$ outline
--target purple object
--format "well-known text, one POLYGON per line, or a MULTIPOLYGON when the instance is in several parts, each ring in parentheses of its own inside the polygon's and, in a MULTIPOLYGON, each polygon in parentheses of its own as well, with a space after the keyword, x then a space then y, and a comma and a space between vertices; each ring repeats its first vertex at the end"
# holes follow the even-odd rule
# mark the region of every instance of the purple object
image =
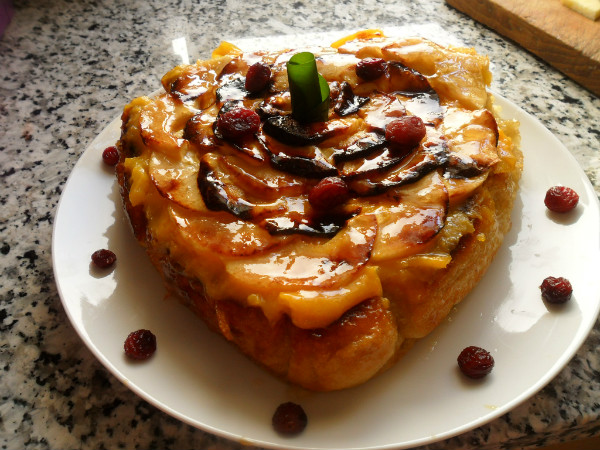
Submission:
POLYGON ((0 0, 0 37, 8 25, 13 15, 13 11, 11 3, 9 0, 0 0))

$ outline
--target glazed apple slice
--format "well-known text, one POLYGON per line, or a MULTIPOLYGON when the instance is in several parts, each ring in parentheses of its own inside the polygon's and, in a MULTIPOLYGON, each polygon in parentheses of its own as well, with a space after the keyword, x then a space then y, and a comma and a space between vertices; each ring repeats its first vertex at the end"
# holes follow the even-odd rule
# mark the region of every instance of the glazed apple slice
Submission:
POLYGON ((253 210, 247 213, 255 218, 274 212, 285 210, 284 202, 280 201, 283 195, 296 196, 301 194, 304 188, 303 184, 267 168, 260 170, 262 177, 250 173, 242 160, 233 156, 228 157, 212 154, 205 154, 202 161, 209 162, 211 177, 199 181, 200 163, 194 152, 188 152, 178 161, 174 161, 159 153, 153 153, 150 159, 148 170, 152 181, 160 194, 164 197, 182 207, 193 211, 204 212, 209 211, 199 188, 199 184, 207 187, 212 197, 219 195, 223 208, 211 208, 214 209, 235 210, 235 215, 241 215, 241 203, 246 196, 245 192, 250 192, 253 200, 262 199, 263 206, 246 201, 247 206, 253 210), (216 186, 217 178, 224 180, 216 186), (209 183, 213 188, 208 188, 209 183))
POLYGON ((303 154, 297 150, 288 152, 282 150, 288 147, 281 144, 276 140, 271 138, 268 135, 262 134, 258 136, 260 142, 265 150, 269 155, 271 164, 277 169, 283 172, 307 178, 319 179, 328 176, 337 175, 337 168, 328 161, 327 161, 320 149, 316 146, 302 146, 306 154, 303 154))
POLYGON ((218 112, 218 108, 214 105, 194 115, 186 122, 182 137, 190 142, 193 147, 197 148, 199 152, 210 151, 218 147, 217 139, 214 134, 213 126, 216 120, 218 112))
POLYGON ((444 179, 448 192, 450 206, 458 205, 468 199, 474 192, 478 188, 483 184, 488 177, 489 173, 485 172, 481 174, 470 178, 454 178, 448 177, 444 179))
POLYGON ((225 211, 243 220, 252 220, 264 216, 275 214, 286 209, 284 199, 279 199, 269 203, 258 203, 248 197, 247 193, 236 184, 236 175, 227 170, 224 161, 224 156, 213 153, 206 153, 201 160, 197 176, 197 185, 205 205, 210 211, 225 211))
MULTIPOLYGON (((194 255, 214 262, 215 267, 220 267, 222 258, 237 257, 248 257, 265 251, 286 241, 287 236, 273 236, 259 226, 251 222, 244 221, 223 212, 210 214, 192 213, 181 208, 177 205, 172 205, 169 209, 169 216, 179 233, 177 236, 170 236, 171 241, 180 243, 183 248, 191 248, 194 255)), ((189 261, 191 265, 195 261, 189 261)))
POLYGON ((383 172, 396 165, 400 164, 405 157, 410 153, 410 149, 404 152, 393 151, 388 147, 384 147, 376 152, 376 153, 363 159, 345 162, 340 169, 340 176, 347 181, 356 178, 374 173, 383 172))
POLYGON ((403 104, 408 112, 421 118, 425 124, 436 127, 440 125, 444 118, 444 108, 440 105, 440 101, 439 97, 435 91, 432 90, 427 92, 408 93, 406 92, 401 95, 397 94, 403 104))
POLYGON ((406 108, 395 95, 383 93, 377 93, 371 96, 370 102, 363 107, 359 112, 359 116, 363 118, 366 124, 370 130, 380 133, 385 133, 386 124, 399 117, 406 115, 406 108))
POLYGON ((307 193, 311 185, 269 167, 263 167, 254 174, 250 173, 241 158, 232 155, 226 156, 220 154, 208 153, 202 157, 198 174, 198 187, 205 205, 210 211, 225 211, 240 219, 252 221, 273 234, 282 235, 294 233, 310 235, 333 236, 344 227, 346 220, 355 214, 351 211, 337 210, 322 214, 316 214, 309 205, 307 193))
POLYGON ((239 187, 253 197, 266 202, 275 201, 283 196, 290 197, 296 197, 303 194, 307 190, 306 183, 301 178, 295 177, 275 169, 269 164, 258 165, 236 155, 230 155, 228 156, 223 156, 220 166, 220 170, 226 171, 239 187))
POLYGON ((139 125, 141 138, 145 146, 151 150, 156 152, 160 152, 173 158, 177 158, 181 156, 181 150, 184 140, 179 137, 181 135, 186 123, 191 115, 190 111, 175 103, 176 100, 165 94, 153 99, 147 99, 146 103, 142 108, 139 115, 139 125), (170 113, 176 110, 180 111, 176 114, 170 113))
POLYGON ((352 160, 365 157, 382 148, 386 143, 385 136, 380 133, 378 133, 361 130, 360 132, 356 133, 355 140, 346 147, 334 149, 333 158, 336 164, 340 164, 352 160))
POLYGON ((474 50, 468 49, 454 48, 450 51, 430 41, 418 40, 407 40, 392 43, 381 49, 384 58, 400 62, 426 76, 430 84, 440 96, 444 102, 448 99, 458 100, 461 104, 471 109, 483 108, 486 104, 488 98, 487 85, 491 80, 491 74, 488 69, 488 58, 476 54, 474 50))
POLYGON ((194 101, 196 106, 200 109, 204 109, 214 103, 214 94, 217 87, 216 80, 225 67, 230 63, 233 58, 230 54, 212 60, 199 62, 191 65, 181 65, 174 68, 162 77, 161 82, 166 92, 168 92, 172 98, 176 99, 180 102, 185 102, 194 101))
POLYGON ((148 169, 151 179, 159 193, 164 197, 184 208, 196 211, 205 211, 207 210, 197 185, 197 176, 200 164, 194 153, 188 153, 179 161, 174 162, 163 154, 154 152, 150 159, 148 169))
POLYGON ((338 318, 347 310, 368 299, 381 296, 382 290, 376 267, 367 267, 376 234, 376 220, 373 215, 353 218, 343 230, 330 240, 297 240, 266 255, 260 255, 249 258, 238 258, 225 264, 231 292, 236 292, 248 305, 260 307, 272 324, 284 314, 288 315, 296 326, 307 329, 324 327, 338 318), (318 304, 319 314, 311 305, 318 304))
POLYGON ((437 129, 428 126, 426 137, 417 150, 411 153, 401 160, 400 164, 385 168, 389 170, 377 171, 372 171, 367 177, 349 180, 348 184, 355 193, 361 196, 378 195, 390 189, 396 188, 416 182, 431 172, 444 167, 448 160, 447 147, 445 139, 437 129))
POLYGON ((388 92, 427 92, 433 90, 427 78, 423 75, 415 70, 405 66, 401 63, 397 61, 389 61, 388 65, 389 85, 385 91, 388 92))
POLYGON ((375 241, 377 226, 375 217, 371 215, 357 217, 348 221, 347 226, 333 238, 324 240, 319 238, 298 240, 282 248, 277 252, 267 255, 235 260, 227 263, 226 270, 235 285, 245 291, 267 294, 273 292, 324 289, 333 289, 343 286, 351 281, 359 270, 368 262, 375 241))
POLYGON ((497 147, 499 133, 497 123, 491 112, 487 110, 477 110, 473 111, 457 108, 448 108, 443 123, 444 133, 447 139, 449 161, 447 171, 451 176, 464 178, 475 176, 490 168, 500 160, 497 147))
POLYGON ((448 207, 448 192, 440 174, 436 171, 426 176, 416 183, 400 188, 391 189, 384 194, 376 197, 362 209, 364 213, 371 212, 377 217, 378 231, 372 255, 372 262, 402 258, 409 255, 425 252, 434 243, 433 239, 437 235, 444 225, 448 207))

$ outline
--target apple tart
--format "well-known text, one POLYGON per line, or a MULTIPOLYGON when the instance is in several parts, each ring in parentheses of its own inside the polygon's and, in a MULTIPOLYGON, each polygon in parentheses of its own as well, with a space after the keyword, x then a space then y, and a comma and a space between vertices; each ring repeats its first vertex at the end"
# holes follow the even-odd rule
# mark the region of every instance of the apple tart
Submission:
POLYGON ((334 390, 359 385, 392 365, 418 339, 430 333, 481 279, 510 227, 510 217, 522 166, 517 123, 500 119, 487 88, 491 80, 487 58, 465 48, 447 48, 422 38, 391 39, 376 31, 364 31, 343 39, 329 47, 302 49, 313 54, 318 72, 330 90, 323 120, 302 120, 295 114, 287 67, 296 50, 243 52, 232 44, 222 43, 208 60, 176 67, 162 78, 163 93, 135 99, 124 108, 117 171, 123 201, 135 234, 171 292, 215 330, 277 376, 311 390, 334 390))

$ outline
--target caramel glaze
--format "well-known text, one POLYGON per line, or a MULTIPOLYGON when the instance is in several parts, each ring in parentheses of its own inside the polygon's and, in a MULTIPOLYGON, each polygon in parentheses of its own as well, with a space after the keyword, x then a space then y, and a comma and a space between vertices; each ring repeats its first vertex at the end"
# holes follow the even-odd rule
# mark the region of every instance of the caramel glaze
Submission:
MULTIPOLYGON (((183 135, 201 156, 197 182, 206 207, 214 211, 227 211, 238 218, 255 222, 272 234, 298 233, 331 236, 338 232, 348 219, 360 211, 360 206, 341 205, 326 213, 314 211, 307 202, 307 194, 317 181, 328 176, 339 176, 347 182, 354 198, 379 195, 391 189, 414 182, 437 169, 448 178, 467 178, 479 175, 488 168, 472 158, 449 154, 446 139, 443 133, 444 111, 438 95, 425 76, 399 62, 389 61, 385 75, 374 84, 357 82, 354 86, 340 79, 329 80, 332 100, 328 122, 306 124, 295 121, 291 116, 290 98, 285 78, 285 61, 292 55, 284 53, 275 60, 268 54, 241 55, 233 58, 218 71, 204 68, 197 73, 183 73, 164 87, 170 96, 195 111, 184 126, 183 135), (219 113, 240 106, 254 109, 261 116, 261 125, 254 138, 241 142, 226 142, 213 125, 219 113), (418 115, 426 125, 427 135, 417 147, 397 150, 385 141, 385 126, 393 119, 408 114, 418 115), (250 64, 259 58, 270 63, 274 74, 268 88, 257 94, 248 93, 244 87, 245 73, 250 64), (253 166, 267 163, 284 175, 276 182, 253 175, 253 166), (198 80, 203 77, 212 82, 210 87, 198 80)), ((358 61, 355 55, 325 51, 318 56, 320 66, 336 67, 336 73, 352 70, 358 61)))

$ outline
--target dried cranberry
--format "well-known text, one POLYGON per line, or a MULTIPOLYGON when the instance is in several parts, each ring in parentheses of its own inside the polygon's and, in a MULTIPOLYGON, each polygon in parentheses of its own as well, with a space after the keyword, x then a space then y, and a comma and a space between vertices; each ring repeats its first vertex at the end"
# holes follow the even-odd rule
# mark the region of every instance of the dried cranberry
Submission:
POLYGON ((550 303, 558 304, 567 302, 571 297, 573 289, 571 283, 566 279, 562 277, 546 277, 543 281, 540 287, 543 298, 550 303))
POLYGON ((387 65, 386 61, 380 58, 365 58, 358 62, 356 66, 356 74, 361 78, 368 81, 374 80, 378 78, 384 74, 386 70, 387 65))
POLYGON ((234 141, 240 141, 248 138, 258 131, 260 123, 260 117, 256 112, 250 109, 242 107, 238 107, 222 113, 218 117, 216 125, 218 132, 224 139, 234 141))
POLYGON ((418 116, 410 115, 395 119, 386 126, 385 133, 386 140, 390 143, 403 148, 411 148, 417 146, 426 135, 426 128, 422 120, 418 116))
POLYGON ((117 257, 112 251, 105 249, 101 249, 94 252, 91 257, 93 264, 100 268, 104 269, 109 267, 113 265, 116 261, 117 257))
POLYGON ((328 210, 346 202, 350 196, 350 191, 346 183, 340 177, 328 177, 323 179, 309 191, 308 199, 310 204, 317 210, 328 210))
POLYGON ((102 157, 104 163, 110 166, 114 166, 118 163, 119 159, 118 149, 114 146, 110 146, 103 150, 102 157))
POLYGON ((570 211, 577 206, 579 199, 578 194, 571 188, 563 186, 553 186, 546 193, 544 201, 547 208, 554 212, 563 213, 570 211))
POLYGON ((150 358, 155 353, 157 345, 156 344, 156 337, 151 331, 144 329, 140 329, 129 334, 124 343, 124 350, 126 355, 132 359, 143 360, 150 358))
POLYGON ((270 67, 266 64, 262 62, 257 62, 249 67, 248 71, 246 75, 245 84, 245 89, 251 93, 255 93, 260 91, 266 88, 270 80, 271 76, 271 71, 270 67))
POLYGON ((490 353, 484 349, 476 346, 468 346, 460 354, 457 359, 460 370, 466 375, 471 378, 481 378, 488 374, 492 371, 494 364, 494 360, 490 353))
POLYGON ((276 431, 284 435, 295 435, 301 433, 305 428, 307 424, 307 415, 300 405, 291 402, 287 402, 278 406, 272 418, 272 424, 275 430, 276 431))

